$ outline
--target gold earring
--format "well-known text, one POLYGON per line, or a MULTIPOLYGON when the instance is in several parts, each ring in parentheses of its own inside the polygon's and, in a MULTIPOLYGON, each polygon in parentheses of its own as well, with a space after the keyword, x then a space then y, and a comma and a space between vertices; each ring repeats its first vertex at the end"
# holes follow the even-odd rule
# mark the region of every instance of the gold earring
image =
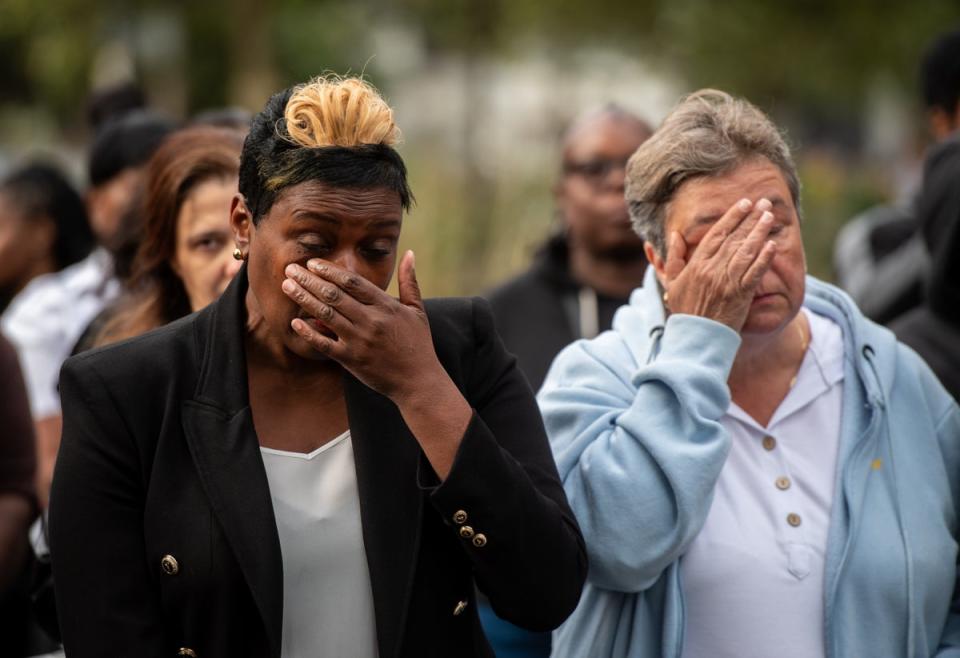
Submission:
POLYGON ((245 255, 238 246, 234 250, 232 255, 235 260, 240 261, 245 260, 245 255))

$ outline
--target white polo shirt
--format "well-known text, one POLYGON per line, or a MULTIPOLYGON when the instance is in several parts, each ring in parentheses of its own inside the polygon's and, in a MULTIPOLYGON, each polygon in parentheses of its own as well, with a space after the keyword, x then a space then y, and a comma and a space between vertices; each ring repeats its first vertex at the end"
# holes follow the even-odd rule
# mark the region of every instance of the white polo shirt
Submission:
POLYGON ((732 439, 731 450, 715 488, 714 499, 703 528, 680 561, 686 617, 683 658, 822 658, 825 654, 824 629, 824 564, 840 433, 844 348, 841 328, 827 318, 805 310, 812 336, 795 384, 775 412, 766 429, 733 403, 720 422, 732 439))

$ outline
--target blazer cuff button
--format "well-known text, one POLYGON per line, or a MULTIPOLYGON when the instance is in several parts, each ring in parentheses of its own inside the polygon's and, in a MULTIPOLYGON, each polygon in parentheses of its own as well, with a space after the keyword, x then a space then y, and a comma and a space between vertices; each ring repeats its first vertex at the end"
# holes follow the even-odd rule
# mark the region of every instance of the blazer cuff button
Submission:
MULTIPOLYGON (((161 567, 164 573, 171 576, 179 574, 179 565, 177 560, 173 556, 168 554, 162 557, 161 562, 161 567)), ((190 654, 182 654, 186 656, 190 654)))

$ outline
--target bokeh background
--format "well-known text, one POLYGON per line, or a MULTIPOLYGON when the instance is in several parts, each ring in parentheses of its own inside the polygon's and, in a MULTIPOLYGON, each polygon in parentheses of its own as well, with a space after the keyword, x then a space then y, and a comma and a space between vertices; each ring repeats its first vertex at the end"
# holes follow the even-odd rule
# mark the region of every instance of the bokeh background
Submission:
POLYGON ((917 78, 920 53, 935 35, 960 23, 960 3, 955 0, 726 0, 248 0, 166 1, 0 0, 0 172, 25 158, 41 156, 66 166, 81 187, 88 139, 83 104, 91 90, 131 78, 141 82, 152 105, 179 119, 214 107, 237 106, 257 111, 272 92, 325 71, 364 73, 393 103, 406 139, 402 147, 418 203, 405 225, 403 246, 415 248, 421 284, 428 295, 475 294, 521 269, 555 223, 550 190, 559 170, 558 138, 566 122, 583 110, 614 100, 656 124, 682 94, 704 86, 718 87, 753 100, 786 129, 802 172, 806 247, 812 273, 831 280, 830 254, 837 229, 858 211, 875 203, 903 199, 918 181, 920 157, 928 143, 917 78))

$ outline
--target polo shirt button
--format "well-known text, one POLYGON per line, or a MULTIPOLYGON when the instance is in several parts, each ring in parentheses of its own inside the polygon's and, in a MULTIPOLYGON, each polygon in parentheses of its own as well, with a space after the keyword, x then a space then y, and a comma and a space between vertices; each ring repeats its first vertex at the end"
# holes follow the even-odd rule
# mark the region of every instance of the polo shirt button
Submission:
POLYGON ((462 538, 469 539, 474 537, 474 531, 472 527, 467 525, 465 525, 460 528, 459 533, 462 538))
POLYGON ((790 526, 795 527, 800 526, 802 522, 801 518, 798 514, 794 513, 787 514, 787 521, 790 526))
POLYGON ((769 435, 762 438, 762 445, 765 450, 770 451, 774 450, 777 443, 775 438, 769 435))
POLYGON ((790 488, 791 482, 789 478, 784 476, 781 476, 776 479, 775 483, 777 488, 781 490, 786 490, 790 488))
POLYGON ((467 513, 463 510, 457 510, 453 516, 453 520, 456 524, 461 525, 466 522, 468 517, 467 513))

